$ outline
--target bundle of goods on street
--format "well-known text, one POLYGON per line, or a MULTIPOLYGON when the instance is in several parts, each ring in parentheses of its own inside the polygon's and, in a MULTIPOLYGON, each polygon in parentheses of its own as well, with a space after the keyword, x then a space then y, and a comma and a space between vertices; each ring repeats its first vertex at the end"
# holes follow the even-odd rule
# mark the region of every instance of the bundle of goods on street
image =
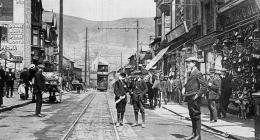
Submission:
POLYGON ((46 83, 45 81, 46 85, 46 91, 49 92, 50 96, 49 94, 49 100, 50 102, 54 102, 57 101, 55 93, 57 92, 59 93, 59 97, 61 101, 61 97, 62 95, 61 90, 59 85, 61 85, 59 73, 55 72, 43 72, 44 77, 45 75, 46 83))

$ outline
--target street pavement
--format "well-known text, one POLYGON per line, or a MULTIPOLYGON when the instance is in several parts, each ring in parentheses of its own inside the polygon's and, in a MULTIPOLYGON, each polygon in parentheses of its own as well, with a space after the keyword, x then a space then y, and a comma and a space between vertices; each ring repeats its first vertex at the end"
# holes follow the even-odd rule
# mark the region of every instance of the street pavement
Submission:
POLYGON ((52 103, 44 102, 42 108, 42 113, 44 117, 37 117, 33 114, 35 114, 35 103, 26 105, 24 106, 0 113, 0 131, 5 133, 0 133, 0 140, 37 140, 35 139, 42 140, 56 140, 61 138, 66 132, 71 125, 75 120, 75 119, 80 113, 82 109, 89 101, 91 94, 64 94, 62 103, 52 103))
MULTIPOLYGON (((131 127, 131 124, 134 123, 134 115, 133 106, 128 103, 126 107, 125 117, 124 122, 124 126, 117 127, 118 132, 120 139, 125 140, 176 140, 180 139, 182 140, 187 136, 191 135, 192 131, 191 124, 191 122, 186 120, 181 119, 178 115, 172 113, 162 108, 156 108, 155 110, 145 109, 146 119, 146 127, 142 129, 141 125, 140 125, 136 127, 131 127)), ((202 140, 216 140, 227 139, 205 131, 202 131, 202 140)), ((114 103, 113 97, 110 92, 110 102, 111 106, 113 109, 114 118, 116 118, 115 101, 114 103)), ((139 123, 141 123, 141 115, 139 112, 139 123)), ((208 129, 204 128, 202 129, 206 130, 208 129)))
MULTIPOLYGON (((227 114, 227 118, 222 118, 217 120, 219 121, 215 123, 210 123, 209 118, 209 111, 207 107, 203 106, 201 107, 202 117, 202 124, 207 127, 213 130, 224 134, 229 134, 231 138, 232 137, 236 139, 247 140, 254 140, 254 120, 252 119, 244 119, 238 118, 238 116, 230 114, 227 114)), ((181 105, 174 103, 170 103, 166 105, 161 106, 164 108, 178 115, 187 119, 189 119, 189 115, 188 111, 187 106, 186 104, 181 105)))
MULTIPOLYGON (((87 103, 89 103, 91 97, 96 96, 83 116, 83 121, 77 125, 71 139, 79 139, 83 136, 89 139, 112 139, 112 131, 114 127, 113 124, 114 122, 109 114, 109 109, 112 110, 112 115, 115 120, 116 116, 116 113, 113 93, 101 92, 97 92, 94 90, 90 90, 86 93, 79 94, 71 93, 63 94, 63 102, 56 104, 44 103, 42 110, 44 117, 38 117, 34 116, 35 104, 30 104, 8 111, 0 112, 0 131, 6 133, 0 133, 0 140, 26 140, 43 139, 54 140, 61 139, 81 112, 87 103), (108 95, 109 106, 108 107, 104 95, 108 95)), ((184 112, 181 112, 176 111, 177 108, 174 104, 165 106, 164 107, 169 109, 174 108, 177 113, 173 113, 163 108, 157 108, 154 110, 146 109, 146 128, 141 128, 141 126, 131 127, 131 125, 134 121, 133 107, 128 102, 124 121, 125 125, 116 128, 117 132, 115 136, 117 136, 121 139, 126 140, 130 139, 155 140, 182 139, 185 137, 190 135, 192 130, 190 121, 183 118, 178 114, 185 115, 185 107, 178 109, 184 112)), ((203 127, 202 136, 202 140, 217 140, 226 139, 206 127, 203 127)), ((139 114, 139 122, 141 122, 141 114, 139 114)), ((224 125, 220 127, 225 127, 224 125)))
POLYGON ((5 95, 3 98, 3 104, 4 105, 0 106, 0 112, 2 112, 6 110, 9 110, 16 107, 22 106, 28 104, 32 102, 31 99, 31 94, 30 97, 28 100, 22 100, 21 101, 20 96, 17 92, 18 91, 14 91, 13 96, 12 98, 7 98, 5 95))

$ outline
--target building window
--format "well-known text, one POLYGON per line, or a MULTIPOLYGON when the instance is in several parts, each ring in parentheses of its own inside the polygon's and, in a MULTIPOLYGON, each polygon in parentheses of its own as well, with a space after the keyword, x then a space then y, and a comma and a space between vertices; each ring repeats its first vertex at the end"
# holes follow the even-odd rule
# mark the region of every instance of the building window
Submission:
POLYGON ((33 29, 33 37, 32 41, 34 42, 32 42, 33 44, 31 45, 35 46, 39 46, 39 31, 37 29, 33 29))

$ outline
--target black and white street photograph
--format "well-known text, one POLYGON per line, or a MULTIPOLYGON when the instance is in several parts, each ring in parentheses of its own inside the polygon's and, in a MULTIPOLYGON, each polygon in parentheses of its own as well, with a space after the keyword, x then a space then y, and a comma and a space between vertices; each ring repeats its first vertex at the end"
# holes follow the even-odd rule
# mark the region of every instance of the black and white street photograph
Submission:
POLYGON ((260 0, 0 0, 0 140, 260 140, 260 0))

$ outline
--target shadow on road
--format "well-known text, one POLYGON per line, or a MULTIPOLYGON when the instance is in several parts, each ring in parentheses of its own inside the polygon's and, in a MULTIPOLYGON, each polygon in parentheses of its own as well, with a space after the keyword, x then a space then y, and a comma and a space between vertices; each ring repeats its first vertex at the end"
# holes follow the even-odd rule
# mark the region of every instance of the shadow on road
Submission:
POLYGON ((183 138, 187 136, 180 134, 179 134, 170 134, 176 138, 183 138))

